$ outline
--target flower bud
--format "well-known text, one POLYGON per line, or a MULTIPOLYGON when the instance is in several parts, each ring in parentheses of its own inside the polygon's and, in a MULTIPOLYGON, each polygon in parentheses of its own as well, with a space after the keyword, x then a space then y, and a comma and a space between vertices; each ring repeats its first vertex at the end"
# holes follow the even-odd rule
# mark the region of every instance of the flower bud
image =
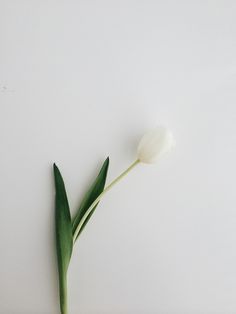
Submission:
POLYGON ((138 160, 144 163, 154 163, 163 155, 168 152, 175 146, 175 142, 172 134, 170 130, 162 126, 159 126, 154 129, 149 131, 145 134, 143 136, 141 139, 137 150, 138 160))

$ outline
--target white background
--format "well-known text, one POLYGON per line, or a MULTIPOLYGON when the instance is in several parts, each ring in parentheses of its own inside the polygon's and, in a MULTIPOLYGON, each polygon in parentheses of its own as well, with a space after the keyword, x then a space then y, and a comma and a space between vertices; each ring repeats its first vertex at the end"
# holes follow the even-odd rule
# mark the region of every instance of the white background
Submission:
POLYGON ((110 0, 92 1, 0 0, 0 258, 0 314, 58 314, 57 276, 54 246, 54 191, 51 164, 56 161, 65 179, 72 212, 74 213, 83 195, 107 155, 111 158, 109 181, 127 167, 136 157, 136 145, 143 132, 159 123, 171 128, 178 143, 175 152, 154 166, 140 165, 104 198, 82 236, 74 252, 69 272, 69 294, 70 314, 201 314, 236 314, 236 65, 236 1, 192 1, 110 0))

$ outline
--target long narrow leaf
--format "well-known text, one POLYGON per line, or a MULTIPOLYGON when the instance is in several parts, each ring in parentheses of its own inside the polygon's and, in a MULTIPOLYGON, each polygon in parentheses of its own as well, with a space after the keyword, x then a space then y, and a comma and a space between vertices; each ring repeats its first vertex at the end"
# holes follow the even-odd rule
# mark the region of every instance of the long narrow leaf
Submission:
POLYGON ((55 222, 56 240, 56 244, 58 265, 59 283, 60 300, 61 314, 67 314, 67 271, 69 264, 72 252, 73 245, 72 228, 71 218, 70 211, 65 188, 64 182, 59 170, 54 163, 54 174, 56 195, 55 196, 55 222))
MULTIPOLYGON (((95 180, 85 195, 79 207, 75 217, 72 224, 72 229, 73 235, 74 235, 79 224, 82 218, 86 212, 99 195, 101 194, 104 189, 108 170, 109 164, 109 157, 108 157, 103 164, 99 173, 95 180)), ((97 205, 96 205, 88 216, 78 234, 76 238, 77 239, 79 235, 82 231, 87 223, 91 217, 97 205)))

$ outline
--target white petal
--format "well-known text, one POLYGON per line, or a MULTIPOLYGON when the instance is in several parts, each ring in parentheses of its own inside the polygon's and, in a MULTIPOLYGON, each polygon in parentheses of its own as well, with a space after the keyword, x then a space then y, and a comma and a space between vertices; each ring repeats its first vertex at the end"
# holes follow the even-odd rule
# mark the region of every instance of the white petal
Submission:
POLYGON ((137 151, 138 155, 138 159, 142 162, 147 163, 155 163, 162 155, 166 153, 172 149, 175 143, 173 136, 170 130, 162 126, 159 126, 154 129, 149 131, 145 134, 144 134, 139 143, 137 151))

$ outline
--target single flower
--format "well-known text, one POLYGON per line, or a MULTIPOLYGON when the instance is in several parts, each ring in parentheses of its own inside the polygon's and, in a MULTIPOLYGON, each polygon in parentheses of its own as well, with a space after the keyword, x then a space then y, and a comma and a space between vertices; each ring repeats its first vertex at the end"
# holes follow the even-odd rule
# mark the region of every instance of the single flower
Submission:
POLYGON ((54 163, 55 191, 56 189, 55 202, 56 244, 58 264, 60 302, 61 314, 68 314, 67 301, 67 272, 75 243, 89 220, 99 202, 109 190, 123 178, 137 165, 142 162, 145 163, 153 163, 174 146, 174 140, 172 134, 167 128, 159 126, 155 129, 148 132, 142 137, 137 150, 137 158, 130 166, 111 182, 107 185, 105 185, 109 163, 109 158, 106 159, 98 175, 84 197, 73 219, 71 217, 69 205, 64 182, 60 172, 56 165, 54 163))
POLYGON ((163 155, 168 152, 175 146, 175 142, 172 134, 170 130, 165 127, 161 126, 156 127, 156 128, 151 130, 144 134, 139 143, 137 151, 138 159, 140 162, 151 164, 149 163, 154 163, 163 155))

